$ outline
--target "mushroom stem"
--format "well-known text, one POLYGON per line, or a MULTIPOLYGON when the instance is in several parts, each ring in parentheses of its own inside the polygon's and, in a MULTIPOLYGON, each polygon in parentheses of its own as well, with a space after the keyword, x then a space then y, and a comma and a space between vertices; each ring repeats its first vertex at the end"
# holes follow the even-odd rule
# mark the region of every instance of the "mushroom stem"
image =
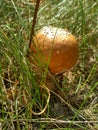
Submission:
POLYGON ((59 85, 62 89, 63 85, 62 83, 63 81, 63 76, 64 75, 60 74, 59 85))

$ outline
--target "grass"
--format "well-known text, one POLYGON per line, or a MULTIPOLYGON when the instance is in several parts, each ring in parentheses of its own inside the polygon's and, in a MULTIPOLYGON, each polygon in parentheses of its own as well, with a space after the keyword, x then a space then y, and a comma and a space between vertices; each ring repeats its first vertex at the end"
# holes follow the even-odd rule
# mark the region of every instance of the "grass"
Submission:
MULTIPOLYGON (((27 57, 27 52, 29 41, 30 36, 31 24, 33 17, 35 3, 33 3, 28 0, 11 0, 7 1, 5 0, 1 0, 0 3, 0 129, 5 130, 21 130, 36 129, 41 130, 45 129, 54 130, 60 129, 63 130, 89 130, 98 130, 98 67, 98 21, 98 11, 97 7, 98 3, 97 0, 81 0, 69 0, 48 0, 42 1, 39 9, 37 23, 35 27, 36 31, 42 27, 50 25, 63 28, 67 28, 76 36, 79 43, 79 47, 80 53, 79 60, 77 64, 72 71, 71 71, 66 75, 63 76, 63 88, 58 88, 61 93, 62 91, 63 97, 51 91, 51 95, 50 102, 48 102, 48 107, 44 114, 37 116, 32 115, 32 109, 37 112, 43 109, 46 103, 49 94, 46 90, 42 88, 42 94, 40 94, 40 85, 46 82, 47 70, 43 71, 40 65, 38 70, 32 69, 27 57), (67 121, 73 121, 71 122, 65 122, 67 121), (85 121, 89 121, 86 124, 85 121), (54 121, 55 118, 57 122, 54 121)), ((52 80, 55 81, 55 84, 58 85, 59 76, 52 76, 52 80)))

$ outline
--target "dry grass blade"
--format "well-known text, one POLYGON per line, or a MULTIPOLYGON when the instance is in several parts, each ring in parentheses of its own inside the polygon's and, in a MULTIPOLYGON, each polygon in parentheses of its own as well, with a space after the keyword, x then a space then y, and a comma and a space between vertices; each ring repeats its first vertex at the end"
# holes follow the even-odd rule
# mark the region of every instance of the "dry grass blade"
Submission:
POLYGON ((49 103, 50 97, 50 90, 43 84, 41 87, 41 88, 46 90, 48 94, 48 96, 46 104, 44 108, 42 108, 44 109, 39 112, 34 112, 32 109, 31 113, 34 115, 42 115, 46 110, 49 103))

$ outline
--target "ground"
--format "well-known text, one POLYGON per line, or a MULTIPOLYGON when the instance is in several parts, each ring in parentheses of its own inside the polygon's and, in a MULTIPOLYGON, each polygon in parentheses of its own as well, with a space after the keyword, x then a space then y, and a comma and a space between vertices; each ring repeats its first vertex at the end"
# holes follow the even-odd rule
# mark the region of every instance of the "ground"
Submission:
POLYGON ((40 64, 38 67, 31 65, 28 59, 27 54, 33 17, 35 4, 35 1, 31 0, 17 0, 15 1, 11 0, 7 1, 5 0, 1 0, 0 5, 0 69, 0 129, 3 130, 44 130, 42 129, 51 130, 55 130, 59 129, 63 130, 98 130, 98 36, 98 11, 97 7, 98 3, 97 0, 86 0, 82 1, 76 0, 53 0, 55 1, 49 0, 41 1, 36 24, 35 31, 39 29, 44 26, 49 26, 49 25, 61 28, 67 28, 70 32, 76 36, 79 46, 79 59, 77 63, 74 68, 66 73, 64 73, 61 80, 61 75, 51 75, 46 73, 47 68, 43 69, 40 64), (51 85, 55 85, 56 91, 49 91, 41 86, 47 84, 47 81, 51 85), (47 103, 48 103, 47 109, 40 115, 36 115, 32 114, 32 110, 37 113, 42 110, 47 103), (51 78, 47 78, 48 74, 51 78), (49 98, 49 93, 50 95, 50 101, 49 98))

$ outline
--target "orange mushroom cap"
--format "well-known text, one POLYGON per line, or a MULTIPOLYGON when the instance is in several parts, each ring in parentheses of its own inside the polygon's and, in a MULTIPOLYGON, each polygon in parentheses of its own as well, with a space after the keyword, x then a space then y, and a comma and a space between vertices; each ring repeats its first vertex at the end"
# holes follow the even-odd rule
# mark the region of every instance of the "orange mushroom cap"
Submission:
POLYGON ((76 63, 78 59, 78 45, 75 37, 67 30, 50 26, 49 27, 45 26, 37 32, 33 38, 34 44, 32 44, 31 43, 30 48, 36 55, 37 53, 40 49, 44 57, 45 61, 48 65, 49 69, 52 74, 55 74, 63 72, 73 67, 76 63), (49 65, 48 63, 49 60, 49 65))

